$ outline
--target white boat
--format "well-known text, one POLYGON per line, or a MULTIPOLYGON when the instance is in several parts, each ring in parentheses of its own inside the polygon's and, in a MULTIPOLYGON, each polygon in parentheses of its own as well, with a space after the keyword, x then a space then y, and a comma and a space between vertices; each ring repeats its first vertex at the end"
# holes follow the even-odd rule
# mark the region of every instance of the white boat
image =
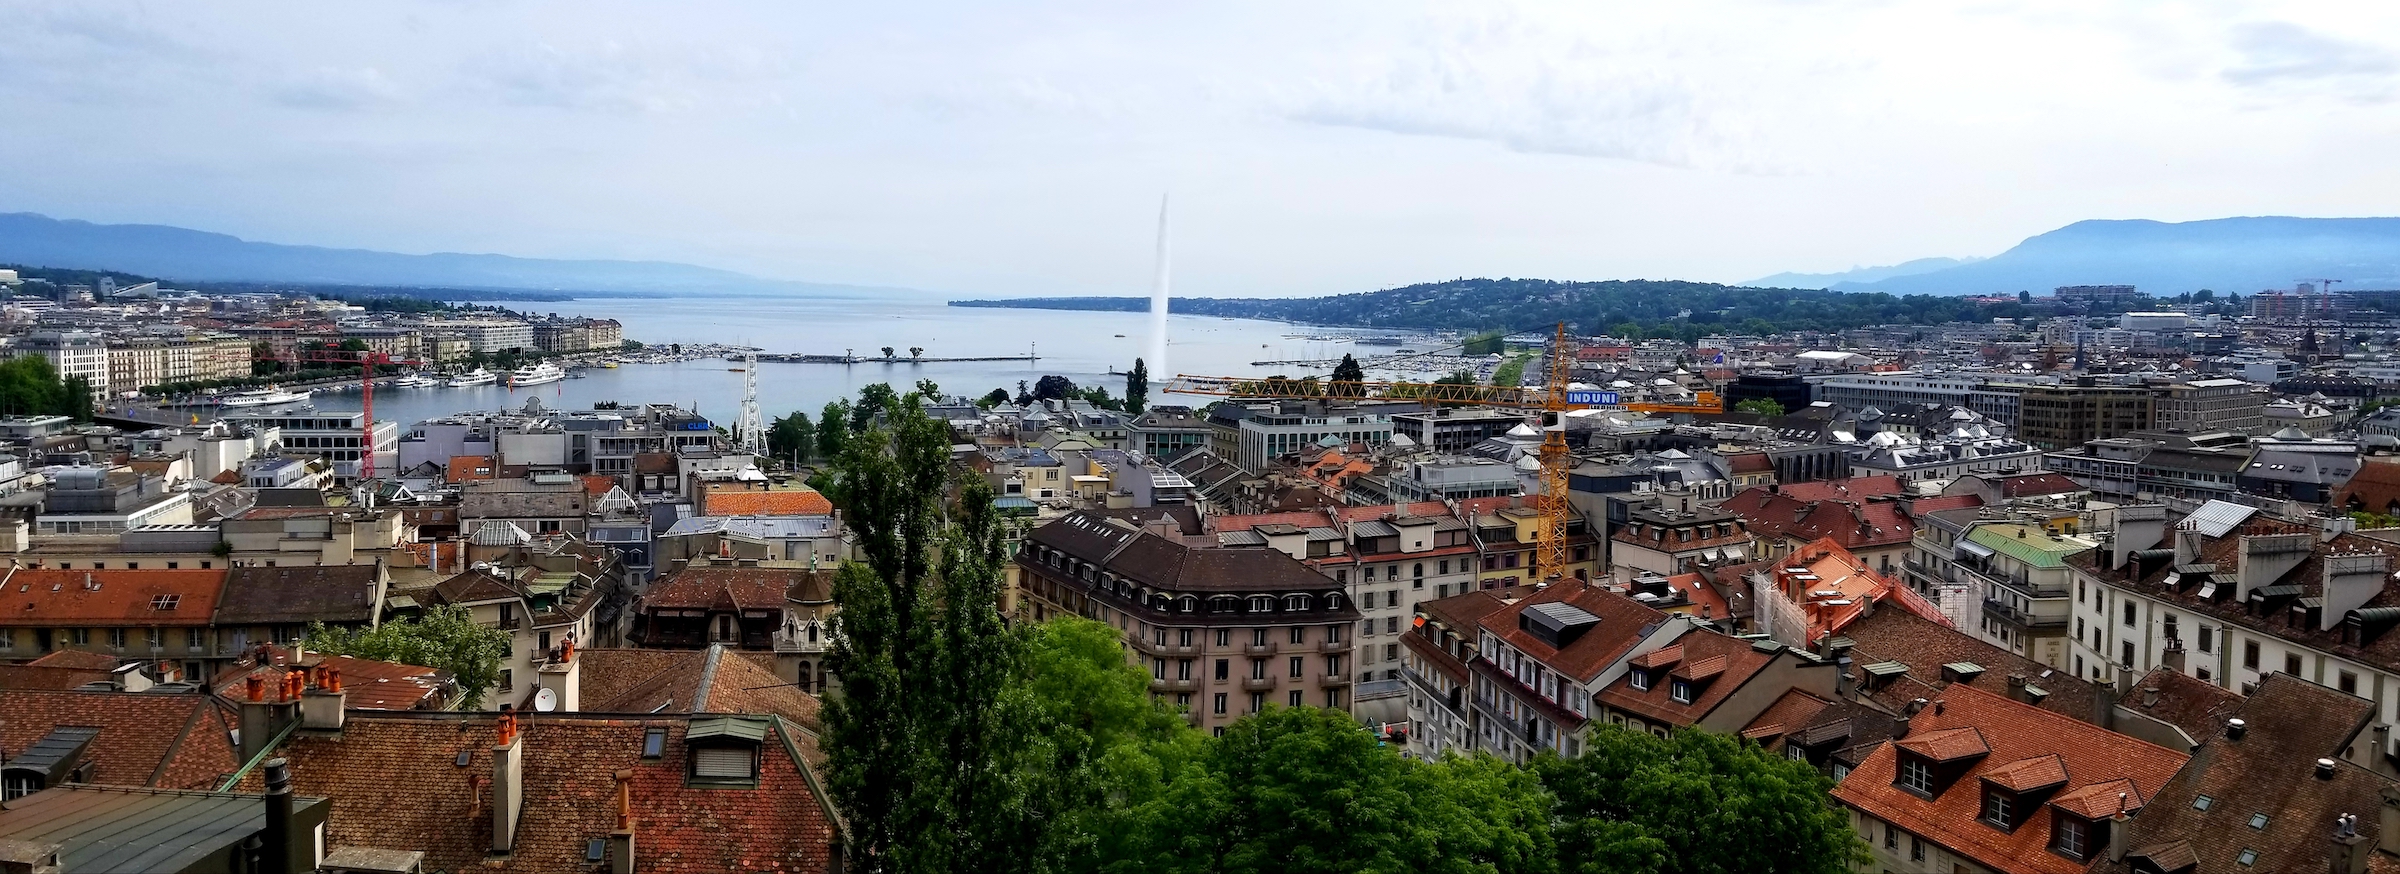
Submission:
POLYGON ((279 405, 307 400, 312 396, 310 390, 285 390, 270 386, 269 388, 223 395, 219 399, 219 405, 226 407, 253 407, 279 405))
POLYGON ((446 386, 453 388, 468 387, 493 384, 498 381, 498 376, 478 366, 474 371, 457 375, 448 380, 446 386))
POLYGON ((439 384, 436 380, 419 372, 410 372, 391 381, 390 386, 396 388, 406 388, 431 387, 439 384))
POLYGON ((509 386, 514 387, 521 387, 545 384, 560 381, 566 377, 565 371, 556 365, 548 362, 540 362, 513 371, 509 378, 509 386))

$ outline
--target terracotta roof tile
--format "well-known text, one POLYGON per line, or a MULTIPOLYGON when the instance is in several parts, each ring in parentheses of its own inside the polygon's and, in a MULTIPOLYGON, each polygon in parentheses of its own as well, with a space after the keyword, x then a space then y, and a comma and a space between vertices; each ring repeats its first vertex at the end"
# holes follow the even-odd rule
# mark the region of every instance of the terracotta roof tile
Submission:
POLYGON ((227 570, 68 570, 19 568, 0 589, 0 626, 69 627, 117 626, 199 626, 209 624, 224 586, 227 570))
POLYGON ((1642 631, 1665 619, 1665 614, 1631 598, 1591 585, 1575 585, 1563 582, 1483 617, 1479 624, 1483 633, 1498 635, 1516 649, 1557 672, 1588 682, 1620 659, 1642 640, 1642 631), (1528 606, 1551 602, 1563 602, 1582 609, 1601 619, 1599 623, 1560 651, 1518 627, 1518 617, 1528 606))
POLYGON ((834 508, 825 495, 812 490, 780 490, 772 491, 746 490, 735 487, 713 487, 702 495, 700 515, 713 516, 787 516, 832 514, 834 508))
POLYGON ((445 468, 447 482, 454 483, 494 479, 497 471, 492 456, 457 456, 449 459, 445 468))
POLYGON ((352 716, 339 736, 294 736, 279 752, 289 759, 296 793, 335 799, 337 806, 373 815, 335 816, 329 825, 328 845, 421 850, 426 870, 583 871, 586 841, 607 836, 614 825, 615 771, 633 771, 636 871, 676 874, 731 871, 823 872, 829 868, 836 832, 833 818, 816 782, 789 752, 790 728, 779 726, 768 734, 756 789, 687 786, 688 749, 682 742, 690 717, 600 718, 559 714, 523 720, 523 805, 515 851, 503 858, 489 855, 493 725, 488 716, 352 716), (666 757, 641 759, 644 734, 654 727, 666 731, 666 757), (454 764, 461 751, 469 757, 464 768, 454 764))
POLYGON ((175 789, 213 789, 238 767, 229 733, 238 721, 210 695, 199 694, 0 690, 0 749, 19 752, 60 726, 97 727, 100 731, 87 753, 99 765, 93 782, 175 789))
POLYGON ((1810 725, 1832 702, 1799 689, 1790 689, 1758 715, 1742 732, 1743 736, 1757 741, 1781 736, 1810 725))
MULTIPOLYGON (((439 709, 446 704, 454 683, 450 672, 434 668, 363 659, 342 655, 328 657, 313 652, 310 659, 341 670, 346 709, 386 710, 439 709)), ((254 673, 262 675, 271 687, 290 669, 292 649, 282 646, 270 646, 267 665, 255 665, 246 657, 217 672, 213 685, 215 693, 227 702, 237 704, 246 698, 246 678, 254 673)))
POLYGON ((26 665, 53 668, 75 668, 105 672, 113 670, 122 663, 121 659, 110 655, 82 650, 60 649, 32 660, 26 665))
POLYGON ((2039 707, 2085 721, 2096 720, 2101 701, 2097 688, 2066 673, 1975 639, 1960 632, 1900 609, 1879 609, 1843 629, 1841 635, 1853 640, 1852 659, 1858 665, 1894 660, 1909 667, 1906 676, 1878 682, 1861 675, 1871 685, 1862 692, 1885 711, 1897 713, 1914 698, 1937 698, 1942 690, 1958 685, 1944 675, 1943 665, 1972 662, 1986 670, 1965 685, 2000 695, 2021 694, 2028 686, 2048 693, 2039 707))
POLYGON ((1678 702, 1672 697, 1675 684, 1653 677, 1648 690, 1634 689, 1629 676, 1617 679, 1597 693, 1600 704, 1641 716, 1645 720, 1683 726, 1696 725, 1776 659, 1794 657, 1785 651, 1765 652, 1753 646, 1751 641, 1701 629, 1681 636, 1677 644, 1683 659, 1669 675, 1697 685, 1690 702, 1678 702))
POLYGON ((832 570, 813 571, 800 567, 757 567, 709 565, 688 567, 671 572, 659 579, 641 599, 644 609, 760 609, 784 607, 794 590, 830 584, 832 570))
POLYGON ((1954 684, 1941 693, 1939 702, 1914 714, 1908 738, 1879 747, 1833 790, 1837 801, 1931 841, 1983 867, 2002 871, 2074 874, 2086 865, 2049 851, 2053 818, 2032 810, 2014 830, 2005 831, 1981 822, 1983 774, 2026 760, 2056 754, 2063 762, 2070 781, 2055 797, 2079 798, 2104 792, 2112 800, 2115 791, 2089 789, 2093 785, 2129 781, 2129 798, 2137 799, 2165 785, 2188 759, 2185 755, 1963 684, 1954 684), (1930 800, 1895 785, 1898 757, 1905 751, 1971 756, 1978 747, 1990 752, 1971 761, 1930 800))
POLYGON ((2052 798, 2052 804, 2067 812, 2095 820, 2112 817, 2119 811, 2130 813, 2140 810, 2146 802, 2137 785, 2130 779, 2121 778, 2104 782, 2094 783, 2073 791, 2059 794, 2052 798))
POLYGON ((757 662, 717 645, 704 650, 578 649, 584 682, 579 694, 581 710, 599 713, 722 713, 776 715, 812 732, 820 728, 820 703, 757 662))
POLYGON ((2054 753, 2002 764, 1983 773, 1980 779, 2015 792, 2024 792, 2064 785, 2068 778, 2063 760, 2054 753))
POLYGON ((215 618, 219 625, 259 624, 354 623, 363 624, 373 620, 379 606, 376 585, 383 572, 377 564, 276 567, 239 567, 227 571, 215 618))

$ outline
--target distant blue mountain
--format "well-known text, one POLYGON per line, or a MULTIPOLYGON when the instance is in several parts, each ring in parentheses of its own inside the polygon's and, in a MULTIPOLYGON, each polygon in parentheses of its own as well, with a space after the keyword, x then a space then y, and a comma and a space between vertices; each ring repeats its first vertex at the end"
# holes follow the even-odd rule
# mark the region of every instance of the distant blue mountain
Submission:
POLYGON ((2174 223, 2143 220, 2089 220, 2035 236, 1992 258, 1929 272, 1842 281, 1829 287, 1838 291, 1882 291, 1897 294, 2014 294, 2022 290, 2040 294, 2062 285, 2130 284, 2154 295, 2171 295, 2203 289, 2245 293, 2291 286, 2296 280, 2339 279, 2342 289, 2400 288, 2400 218, 2242 217, 2174 223))
POLYGON ((1971 263, 1980 259, 1968 258, 1929 257, 1912 260, 1895 265, 1854 268, 1848 271, 1820 274, 1784 272, 1740 284, 1745 286, 1775 288, 1830 288, 1843 283, 1862 283, 1933 272, 1971 263))
POLYGON ((227 235, 159 225, 105 225, 25 213, 0 213, 0 263, 92 270, 114 270, 178 281, 216 281, 478 289, 628 292, 891 291, 767 280, 729 271, 669 262, 535 259, 489 254, 411 254, 252 242, 227 235))

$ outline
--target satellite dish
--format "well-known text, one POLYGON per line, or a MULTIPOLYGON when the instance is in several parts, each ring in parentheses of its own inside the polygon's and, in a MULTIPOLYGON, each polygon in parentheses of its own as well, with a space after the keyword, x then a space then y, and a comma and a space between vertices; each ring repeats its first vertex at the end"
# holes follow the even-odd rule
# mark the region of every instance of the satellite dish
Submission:
POLYGON ((551 712, 556 710, 558 705, 556 692, 549 688, 541 688, 534 697, 534 708, 540 712, 551 712))

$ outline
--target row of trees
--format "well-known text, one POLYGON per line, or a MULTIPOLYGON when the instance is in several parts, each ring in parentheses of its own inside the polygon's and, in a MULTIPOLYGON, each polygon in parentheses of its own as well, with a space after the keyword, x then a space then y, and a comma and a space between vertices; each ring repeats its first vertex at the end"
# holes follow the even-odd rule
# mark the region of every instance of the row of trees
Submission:
POLYGON ((921 413, 912 392, 847 436, 832 470, 862 557, 837 571, 834 596, 842 606, 830 666, 844 686, 825 708, 828 785, 852 829, 851 858, 861 872, 1586 872, 1614 874, 1844 871, 1862 848, 1828 798, 1829 782, 1805 764, 1766 755, 1740 739, 1697 733, 1661 738, 1602 727, 1585 755, 1519 767, 1488 756, 1410 760, 1340 711, 1271 707, 1210 738, 1150 696, 1148 673, 1127 663, 1118 629, 1072 616, 1037 624, 1005 622, 998 611, 1007 548, 982 479, 951 476, 947 427, 921 413))
POLYGON ((66 415, 80 421, 89 421, 94 407, 94 391, 87 380, 79 376, 62 379, 47 358, 37 355, 24 355, 0 362, 0 415, 16 416, 35 415, 66 415))
MULTIPOLYGON (((765 436, 769 454, 797 465, 813 460, 839 460, 853 433, 861 432, 904 401, 890 385, 878 383, 863 388, 857 401, 839 400, 828 402, 814 421, 802 410, 772 420, 765 436)), ((1015 397, 1003 388, 995 388, 975 401, 985 409, 1012 401, 1027 405, 1039 399, 1079 398, 1105 409, 1140 415, 1148 406, 1148 373, 1146 363, 1138 357, 1126 378, 1125 397, 1121 400, 1111 397, 1105 387, 1078 389, 1069 377, 1049 374, 1030 384, 1020 381, 1015 397)), ((939 386, 928 380, 919 382, 908 403, 912 410, 919 400, 940 399, 939 386)))

